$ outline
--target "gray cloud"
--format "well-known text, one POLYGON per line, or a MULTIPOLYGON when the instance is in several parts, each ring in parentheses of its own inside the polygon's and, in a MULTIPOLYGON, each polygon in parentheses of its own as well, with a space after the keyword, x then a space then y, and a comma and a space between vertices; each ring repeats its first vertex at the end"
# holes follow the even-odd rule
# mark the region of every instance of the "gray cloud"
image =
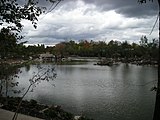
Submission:
POLYGON ((139 0, 82 0, 85 2, 89 4, 94 4, 99 10, 103 11, 112 10, 116 10, 116 12, 124 15, 128 17, 139 17, 154 16, 156 14, 157 14, 158 9, 158 5, 157 0, 154 0, 153 4, 152 2, 148 2, 145 4, 139 4, 137 1, 139 0))
MULTIPOLYGON (((138 42, 140 37, 143 35, 148 35, 151 29, 156 17, 155 16, 157 13, 157 5, 154 3, 149 3, 142 5, 138 4, 136 0, 65 0, 60 3, 58 7, 53 11, 47 14, 43 15, 39 18, 38 27, 36 30, 30 25, 26 21, 22 23, 25 25, 23 33, 26 37, 24 38, 31 44, 35 44, 40 43, 49 45, 68 40, 72 39, 77 41, 82 39, 95 40, 103 40, 110 41, 111 39, 124 41, 125 40, 133 42, 138 42)), ((150 37, 157 37, 158 28, 156 27, 154 33, 150 37)), ((48 8, 52 5, 44 2, 46 1, 38 0, 41 1, 40 5, 44 3, 48 8)))
MULTIPOLYGON (((122 14, 128 17, 140 17, 153 16, 158 13, 158 5, 157 0, 154 0, 154 2, 149 2, 149 1, 145 4, 140 4, 139 5, 138 0, 81 0, 83 1, 87 4, 91 4, 95 5, 98 10, 103 11, 114 10, 118 13, 122 14)), ((56 8, 57 9, 61 8, 63 5, 63 10, 69 11, 74 9, 78 7, 78 5, 74 3, 78 1, 79 0, 62 0, 56 8)), ((50 10, 51 7, 51 9, 55 6, 53 5, 49 1, 43 0, 37 0, 39 1, 38 6, 42 6, 47 8, 47 10, 50 10)), ((21 0, 18 0, 18 3, 23 4, 24 4, 28 1, 21 0)))

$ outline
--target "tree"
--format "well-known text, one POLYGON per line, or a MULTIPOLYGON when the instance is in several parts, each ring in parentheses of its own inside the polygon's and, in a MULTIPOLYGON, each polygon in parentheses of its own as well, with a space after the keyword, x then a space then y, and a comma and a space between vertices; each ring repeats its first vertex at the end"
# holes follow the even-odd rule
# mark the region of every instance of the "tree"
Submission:
MULTIPOLYGON (((46 8, 44 6, 42 7, 38 6, 39 0, 26 0, 24 4, 23 5, 19 4, 17 0, 1 0, 0 3, 0 24, 3 25, 4 23, 11 24, 9 23, 13 24, 10 28, 11 30, 15 30, 19 32, 22 30, 23 26, 21 23, 22 19, 28 20, 31 21, 35 29, 37 26, 38 16, 45 12, 46 8)), ((45 0, 48 1, 52 4, 48 12, 50 12, 56 7, 61 0, 45 0), (55 4, 56 6, 52 6, 55 4)))
POLYGON ((11 57, 11 56, 15 50, 17 45, 17 38, 18 40, 17 36, 18 35, 16 35, 9 30, 11 29, 6 28, 2 28, 0 32, 0 55, 2 59, 7 57, 11 57))
MULTIPOLYGON (((160 113, 159 115, 160 111, 160 36, 159 38, 159 54, 158 67, 158 80, 157 87, 156 100, 154 114, 153 120, 159 120, 160 118, 160 113)), ((160 34, 160 20, 159 22, 159 36, 160 34)), ((158 0, 158 3, 160 7, 160 1, 158 0)), ((160 17, 160 9, 158 13, 159 13, 159 19, 160 17)))
POLYGON ((57 74, 56 75, 54 67, 50 66, 47 66, 46 68, 39 66, 37 66, 38 70, 32 77, 32 78, 29 79, 30 84, 29 85, 24 93, 21 98, 18 105, 14 115, 12 119, 13 120, 17 120, 18 114, 18 112, 23 100, 26 95, 31 89, 31 88, 33 89, 37 85, 41 83, 41 81, 48 81, 48 82, 52 80, 54 80, 54 78, 55 78, 57 74))
MULTIPOLYGON (((122 51, 121 49, 120 51, 121 43, 121 42, 111 40, 108 44, 107 47, 108 47, 107 51, 108 55, 108 57, 114 57, 116 58, 120 55, 118 54, 123 52, 122 51)), ((121 55, 122 58, 122 53, 121 55)))
MULTIPOLYGON (((160 120, 160 113, 159 115, 160 111, 160 36, 159 38, 159 51, 158 66, 158 79, 157 88, 156 92, 157 90, 156 96, 156 100, 154 113, 153 120, 160 120)), ((142 3, 146 3, 148 1, 146 0, 138 0, 138 2, 142 3)), ((160 20, 159 22, 159 36, 160 34, 160 20)), ((158 18, 160 18, 160 9, 158 12, 158 15, 159 13, 158 18)), ((158 1, 158 5, 160 6, 160 1, 158 0, 156 1, 158 1)), ((151 1, 153 2, 153 0, 148 0, 151 1)))
MULTIPOLYGON (((2 52, 1 55, 3 59, 6 55, 6 53, 8 57, 10 52, 11 48, 14 48, 17 42, 18 33, 22 31, 23 26, 21 23, 21 22, 23 19, 31 21, 35 29, 37 26, 38 16, 39 16, 45 11, 45 7, 42 7, 38 6, 39 0, 27 0, 23 2, 26 2, 22 5, 17 1, 19 0, 1 0, 0 3, 0 25, 7 24, 7 28, 3 28, 1 31, 0 37, 1 45, 0 43, 2 52), (10 32, 13 31, 14 31, 14 33, 10 32), (15 33, 16 31, 17 33, 15 33)), ((30 85, 24 95, 23 95, 18 107, 20 106, 21 104, 21 102, 25 95, 27 94, 31 87, 32 86, 39 82, 41 80, 45 80, 54 79, 50 76, 49 75, 49 70, 46 70, 41 73, 41 71, 36 74, 31 80, 30 78, 30 85)), ((58 4, 62 0, 45 0, 51 2, 51 6, 48 12, 51 12, 58 4)), ((17 117, 18 108, 17 109, 17 110, 13 119, 16 119, 17 117)), ((51 72, 53 73, 53 68, 50 68, 51 72)), ((7 80, 5 78, 6 82, 7 84, 7 80)))
MULTIPOLYGON (((24 20, 28 20, 32 22, 34 28, 38 27, 37 26, 38 17, 43 13, 47 14, 47 13, 52 11, 62 0, 47 0, 45 1, 51 3, 51 5, 49 9, 47 10, 45 6, 40 6, 39 4, 39 0, 26 0, 21 3, 20 2, 19 0, 1 0, 0 3, 0 25, 3 27, 3 25, 8 27, 3 28, 2 28, 0 36, 0 48, 1 54, 0 54, 2 58, 6 57, 7 55, 11 55, 9 52, 12 51, 12 55, 17 56, 14 54, 13 53, 13 49, 10 48, 15 48, 18 46, 15 46, 15 45, 18 39, 22 39, 22 36, 18 36, 19 32, 21 32, 23 28, 23 26, 21 22, 24 18, 24 20)), ((21 45, 19 43, 18 47, 22 47, 21 45)), ((16 48, 16 50, 15 53, 17 53, 18 52, 16 48)))

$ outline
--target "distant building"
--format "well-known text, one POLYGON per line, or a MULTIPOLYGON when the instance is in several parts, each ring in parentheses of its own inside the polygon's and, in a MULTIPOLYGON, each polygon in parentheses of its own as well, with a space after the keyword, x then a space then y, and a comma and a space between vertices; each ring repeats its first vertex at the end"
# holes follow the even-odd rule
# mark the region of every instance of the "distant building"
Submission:
POLYGON ((40 60, 43 61, 54 61, 55 60, 55 56, 54 55, 47 52, 48 53, 42 54, 40 54, 40 60))

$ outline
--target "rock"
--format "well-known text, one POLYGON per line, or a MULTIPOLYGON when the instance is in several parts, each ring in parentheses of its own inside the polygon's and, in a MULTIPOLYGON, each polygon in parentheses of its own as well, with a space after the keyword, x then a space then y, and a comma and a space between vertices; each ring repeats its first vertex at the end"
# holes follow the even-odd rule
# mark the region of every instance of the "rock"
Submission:
POLYGON ((81 116, 76 116, 75 115, 74 120, 79 120, 81 116))

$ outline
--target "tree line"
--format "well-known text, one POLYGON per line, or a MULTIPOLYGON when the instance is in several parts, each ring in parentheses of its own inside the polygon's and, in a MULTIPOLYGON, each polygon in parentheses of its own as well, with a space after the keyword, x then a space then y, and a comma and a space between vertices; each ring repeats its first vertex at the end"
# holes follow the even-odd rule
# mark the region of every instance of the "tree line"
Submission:
POLYGON ((97 41, 99 42, 83 40, 82 39, 79 43, 75 43, 77 42, 70 40, 72 41, 66 42, 62 42, 56 45, 53 49, 53 53, 56 55, 61 55, 62 57, 71 56, 91 57, 97 57, 116 58, 136 58, 151 59, 158 60, 158 40, 156 39, 152 39, 150 42, 146 36, 142 36, 139 42, 139 44, 135 43, 133 43, 131 44, 126 41, 123 42, 111 40, 111 41, 107 43, 103 41, 97 41))
POLYGON ((135 43, 131 43, 131 44, 126 41, 122 42, 114 40, 112 40, 107 43, 103 41, 96 41, 90 40, 92 41, 85 40, 81 40, 78 42, 76 42, 72 40, 66 42, 62 42, 55 45, 56 46, 49 47, 45 47, 45 45, 32 45, 26 46, 23 44, 27 42, 20 42, 17 40, 21 37, 17 36, 8 29, 6 28, 2 28, 0 34, 0 45, 1 43, 0 50, 0 55, 1 59, 27 59, 30 57, 38 57, 38 55, 44 53, 48 52, 58 56, 65 57, 73 56, 88 57, 96 57, 117 58, 134 58, 151 59, 158 60, 158 40, 156 39, 149 40, 146 36, 142 36, 140 39, 139 44, 135 43))
MULTIPOLYGON (((40 2, 36 0, 26 0, 24 5, 20 5, 17 1, 18 0, 1 0, 0 3, 0 19, 1 21, 0 26, 4 23, 8 23, 10 30, 15 31, 21 32, 23 25, 21 24, 21 20, 24 19, 31 21, 34 27, 36 28, 37 26, 38 16, 43 13, 43 6, 42 8, 37 5, 40 2)), ((1 34, 0 37, 0 57, 1 59, 14 58, 17 56, 17 58, 26 58, 31 55, 34 55, 33 50, 32 52, 33 49, 38 53, 35 49, 37 49, 37 47, 36 46, 32 47, 27 47, 22 44, 17 44, 17 41, 12 47, 12 42, 15 43, 14 40, 9 44, 8 45, 9 41, 5 38, 6 39, 4 41, 3 34, 1 34)), ((148 43, 144 42, 143 44, 143 41, 140 45, 138 44, 132 45, 135 43, 129 45, 129 46, 134 47, 132 49, 126 48, 121 50, 121 54, 117 56, 125 56, 126 53, 129 56, 135 57, 137 56, 139 57, 150 58, 158 59, 159 54, 158 53, 158 46, 156 42, 158 40, 152 40, 154 41, 148 43), (129 50, 131 52, 133 54, 129 54, 129 50), (133 53, 137 53, 135 55, 133 53)), ((159 81, 158 83, 157 94, 155 108, 154 116, 153 120, 159 120, 160 116, 159 112, 160 106, 160 94, 159 96, 160 91, 159 86, 160 86, 159 81)), ((107 53, 114 53, 113 49, 111 49, 107 52, 110 48, 103 50, 98 54, 94 54, 97 56, 103 56, 110 57, 114 55, 112 54, 105 54, 107 53)), ((57 5, 56 2, 60 2, 62 0, 45 0, 51 3, 52 3, 52 7, 48 10, 49 12, 53 10, 57 5)), ((54 53, 59 54, 63 53, 63 49, 62 51, 61 49, 59 53, 57 49, 57 46, 52 48, 47 49, 43 48, 47 51, 51 51, 50 50, 54 53)), ((145 3, 151 1, 153 2, 154 0, 137 0, 134 2, 145 3)), ((160 73, 159 70, 159 66, 158 64, 158 82, 159 80, 160 73)), ((122 44, 117 46, 122 48, 122 44)), ((79 55, 84 56, 84 53, 79 54, 79 55)), ((83 49, 80 47, 78 47, 78 50, 83 49)), ((66 56, 68 54, 69 56, 69 53, 65 52, 66 56)), ((159 0, 157 0, 158 2, 158 6, 159 4, 159 0)), ((106 47, 109 44, 105 44, 106 47)), ((158 10, 159 14, 160 16, 160 12, 158 10)), ((126 41, 127 45, 128 46, 128 44, 126 41)))

